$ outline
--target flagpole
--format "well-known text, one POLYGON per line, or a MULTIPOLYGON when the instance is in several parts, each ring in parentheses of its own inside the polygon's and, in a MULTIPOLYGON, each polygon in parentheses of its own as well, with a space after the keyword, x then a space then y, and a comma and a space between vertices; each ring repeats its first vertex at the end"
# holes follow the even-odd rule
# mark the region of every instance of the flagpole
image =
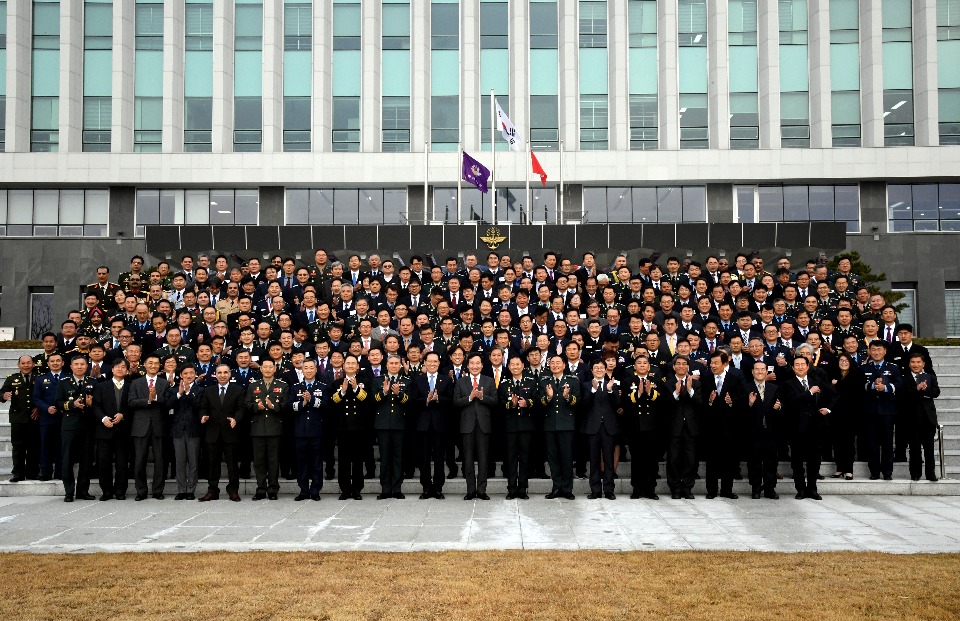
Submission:
POLYGON ((429 157, 429 143, 425 141, 424 146, 425 146, 424 151, 424 224, 427 224, 431 218, 429 216, 428 193, 429 181, 428 183, 429 171, 429 165, 428 161, 429 157))
POLYGON ((462 187, 463 150, 462 143, 458 143, 458 151, 459 155, 458 160, 457 189, 457 203, 456 207, 457 211, 457 224, 461 224, 462 187))
POLYGON ((530 142, 528 139, 527 143, 528 147, 527 152, 527 164, 525 176, 526 188, 526 202, 527 224, 531 224, 532 207, 531 198, 530 175, 532 164, 530 142))
POLYGON ((492 224, 497 225, 497 214, 496 171, 496 165, 495 144, 494 140, 496 124, 495 96, 494 89, 491 89, 490 94, 491 124, 490 133, 492 164, 491 180, 492 194, 492 224))
POLYGON ((564 203, 564 185, 563 162, 563 140, 560 140, 559 145, 560 164, 559 165, 559 187, 560 199, 559 203, 560 207, 560 212, 558 215, 558 223, 563 225, 564 203))

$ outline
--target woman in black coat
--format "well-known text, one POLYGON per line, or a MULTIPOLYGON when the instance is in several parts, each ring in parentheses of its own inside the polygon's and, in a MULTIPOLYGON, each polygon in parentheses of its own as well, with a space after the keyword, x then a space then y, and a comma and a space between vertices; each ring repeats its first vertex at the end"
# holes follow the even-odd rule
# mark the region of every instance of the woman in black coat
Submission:
POLYGON ((831 429, 836 467, 836 471, 831 477, 836 478, 844 477, 847 481, 853 479, 853 465, 855 453, 855 439, 857 430, 862 423, 863 407, 865 400, 865 377, 849 353, 843 352, 839 357, 831 382, 837 395, 837 400, 832 411, 831 429))

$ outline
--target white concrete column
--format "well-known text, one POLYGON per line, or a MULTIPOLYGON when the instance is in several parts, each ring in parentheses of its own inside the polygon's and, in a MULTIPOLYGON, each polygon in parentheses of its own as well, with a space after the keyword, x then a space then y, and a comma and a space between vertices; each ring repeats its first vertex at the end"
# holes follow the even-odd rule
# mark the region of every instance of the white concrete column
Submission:
POLYGON ((313 29, 312 33, 313 51, 313 86, 312 107, 313 113, 311 145, 313 151, 332 151, 332 21, 332 0, 315 0, 313 6, 313 29))
POLYGON ((163 98, 162 153, 178 153, 183 151, 184 103, 184 85, 185 5, 181 2, 165 2, 164 7, 163 83, 163 98))
POLYGON ((111 151, 123 153, 133 152, 133 139, 135 104, 134 90, 135 42, 135 2, 118 2, 113 4, 112 88, 111 151))
POLYGON ((630 147, 629 73, 629 9, 627 0, 608 0, 608 129, 609 151, 628 151, 630 147))
POLYGON ((83 79, 83 0, 60 0, 60 44, 59 109, 59 152, 78 152, 82 150, 83 79))
POLYGON ((658 53, 660 60, 660 67, 658 84, 659 100, 659 149, 664 150, 679 150, 679 93, 678 28, 677 3, 672 1, 658 2, 658 53))
POLYGON ((529 98, 530 94, 529 79, 529 6, 527 2, 514 1, 509 3, 509 61, 510 67, 509 78, 509 117, 516 127, 525 144, 528 142, 530 126, 529 98))
MULTIPOLYGON (((915 146, 935 146, 939 144, 938 54, 936 15, 937 8, 935 2, 913 2, 913 76, 915 146)), ((960 59, 944 59, 944 62, 960 62, 960 59)))
POLYGON ((480 132, 479 119, 480 96, 479 89, 480 76, 479 69, 479 51, 480 47, 479 30, 479 0, 463 0, 460 4, 460 22, 461 94, 460 98, 461 116, 461 142, 465 150, 477 152, 480 146, 479 137, 480 132))
POLYGON ((730 103, 728 6, 726 2, 708 3, 707 35, 708 39, 708 107, 709 146, 713 149, 730 149, 730 103))
POLYGON ((809 0, 809 26, 808 39, 810 118, 810 148, 832 148, 831 74, 830 69, 830 37, 829 0, 809 0))
POLYGON ((884 147, 882 36, 882 12, 880 3, 868 2, 860 2, 860 38, 862 115, 861 132, 863 147, 884 147))
POLYGON ((213 33, 213 57, 212 61, 213 73, 212 122, 211 152, 233 152, 234 104, 234 80, 235 6, 233 2, 223 1, 213 3, 214 28, 213 33))
MULTIPOLYGON (((262 153, 282 152, 283 100, 283 3, 267 1, 263 5, 263 29, 262 52, 263 56, 262 97, 262 153)), ((314 12, 322 10, 322 5, 315 5, 314 12)))
POLYGON ((559 133, 565 152, 579 151, 579 36, 577 0, 558 0, 559 32, 559 98, 559 133))
POLYGON ((6 86, 5 152, 30 152, 31 98, 32 93, 31 82, 32 49, 31 40, 31 0, 7 0, 7 48, 5 74, 6 86))
POLYGON ((381 81, 382 67, 382 33, 381 26, 382 6, 380 0, 370 0, 361 3, 361 67, 362 71, 361 92, 361 152, 381 152, 382 120, 381 106, 382 100, 382 85, 381 81))
POLYGON ((411 22, 411 42, 410 49, 412 73, 411 77, 410 116, 410 152, 423 152, 425 143, 430 142, 429 130, 430 124, 430 83, 431 25, 431 3, 426 1, 417 2, 410 2, 411 22))
POLYGON ((776 2, 758 2, 758 62, 759 132, 761 149, 779 149, 781 145, 780 120, 780 77, 779 54, 779 21, 778 6, 776 2))

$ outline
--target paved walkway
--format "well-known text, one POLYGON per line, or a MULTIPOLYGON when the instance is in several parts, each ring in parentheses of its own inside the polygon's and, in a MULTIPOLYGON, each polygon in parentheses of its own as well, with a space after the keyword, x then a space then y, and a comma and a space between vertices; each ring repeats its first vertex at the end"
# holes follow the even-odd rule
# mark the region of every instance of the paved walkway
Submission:
POLYGON ((551 500, 507 501, 501 496, 488 501, 438 500, 384 500, 340 501, 326 497, 320 502, 294 502, 289 495, 275 501, 210 502, 162 501, 79 501, 69 504, 50 497, 0 498, 0 551, 50 552, 256 550, 380 551, 525 549, 832 551, 931 552, 960 552, 960 498, 907 496, 825 496, 822 502, 784 497, 779 500, 642 500, 551 500))

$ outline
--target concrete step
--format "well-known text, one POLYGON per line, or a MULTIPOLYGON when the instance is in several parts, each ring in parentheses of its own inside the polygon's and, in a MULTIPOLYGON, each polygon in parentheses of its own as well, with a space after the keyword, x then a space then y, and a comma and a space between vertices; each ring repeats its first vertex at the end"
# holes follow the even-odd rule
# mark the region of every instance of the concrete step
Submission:
MULTIPOLYGON (((960 479, 942 479, 937 482, 901 480, 885 481, 873 481, 865 480, 841 481, 827 479, 818 483, 818 491, 823 495, 928 495, 951 496, 960 495, 960 479)), ((0 482, 0 497, 25 496, 63 496, 63 487, 59 481, 44 482, 30 481, 17 483, 0 482)), ((461 478, 446 481, 443 490, 447 500, 459 500, 466 492, 466 481, 461 478)), ((528 493, 531 497, 543 495, 551 491, 552 483, 545 478, 529 481, 528 493)), ((494 497, 507 494, 507 480, 500 478, 488 479, 487 492, 494 497)), ((289 501, 300 491, 295 481, 280 480, 280 493, 285 501, 289 501)), ((406 480, 401 487, 408 500, 416 500, 422 489, 417 480, 406 480)), ((256 492, 256 479, 242 479, 239 485, 239 493, 245 501, 256 492)), ((628 479, 617 479, 615 489, 619 499, 627 501, 632 490, 628 479)), ((572 490, 579 500, 585 500, 590 491, 589 481, 576 479, 572 490)), ((792 499, 795 491, 792 481, 780 481, 776 488, 782 499, 792 499)), ((735 482, 733 488, 742 501, 750 502, 750 485, 745 482, 735 482)), ((364 489, 364 498, 372 500, 380 490, 379 481, 367 480, 364 489)), ((341 493, 336 481, 325 481, 321 493, 328 498, 341 493)), ((167 480, 164 489, 166 500, 171 501, 177 492, 177 482, 167 480)), ((694 485, 693 493, 702 500, 706 491, 705 483, 701 480, 694 485)), ((669 489, 662 479, 657 485, 657 493, 663 498, 669 498, 669 489)), ((128 484, 127 501, 133 502, 136 492, 132 481, 128 484)), ((195 491, 197 498, 206 492, 206 482, 201 480, 195 491)), ((89 492, 98 497, 102 493, 96 481, 92 481, 89 492)), ((221 500, 226 501, 225 481, 221 481, 221 500)), ((146 502, 156 502, 151 498, 146 502)))

